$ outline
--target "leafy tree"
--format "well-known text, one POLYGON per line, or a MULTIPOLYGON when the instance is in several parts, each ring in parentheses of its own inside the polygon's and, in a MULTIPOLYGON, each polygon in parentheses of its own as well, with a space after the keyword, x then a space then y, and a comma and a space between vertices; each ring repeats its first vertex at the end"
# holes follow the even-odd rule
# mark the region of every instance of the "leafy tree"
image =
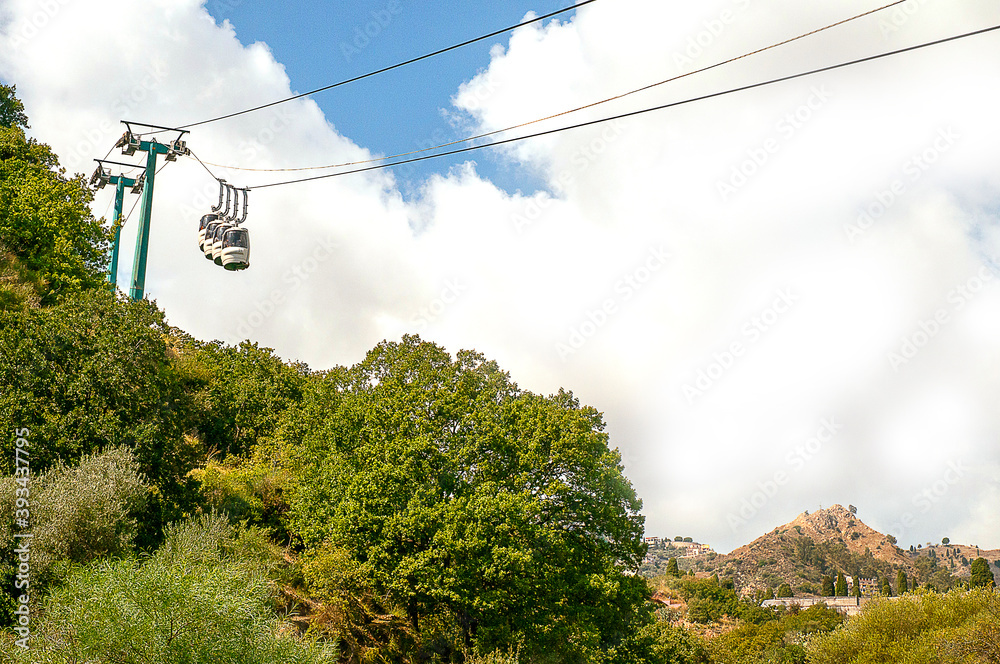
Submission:
POLYGON ((788 583, 783 583, 778 586, 777 592, 777 598, 788 598, 793 597, 793 593, 791 587, 788 583))
POLYGON ((691 537, 685 537, 683 540, 684 542, 689 543, 693 543, 693 538, 691 537))
POLYGON ((849 505, 849 510, 852 515, 856 515, 857 513, 857 508, 853 505, 849 505))
POLYGON ((862 596, 861 581, 859 577, 855 576, 853 580, 852 596, 859 598, 862 596))
POLYGON ((843 623, 844 617, 834 610, 821 605, 814 605, 800 612, 783 614, 779 619, 758 623, 743 623, 707 642, 707 648, 712 655, 714 661, 729 664, 763 664, 772 662, 793 663, 806 661, 807 651, 804 644, 816 636, 830 632, 843 623))
POLYGON ((893 592, 888 577, 881 577, 881 593, 886 596, 892 596, 893 592))
POLYGON ((295 469, 297 483, 290 501, 289 528, 312 552, 326 545, 347 549, 356 564, 365 566, 374 593, 399 605, 417 635, 439 623, 459 633, 462 647, 482 654, 521 646, 522 654, 569 660, 578 657, 613 657, 646 620, 647 582, 629 573, 639 568, 645 548, 640 503, 623 475, 619 454, 609 448, 600 413, 583 406, 568 392, 544 398, 519 390, 495 364, 472 352, 462 351, 454 360, 441 348, 409 336, 400 343, 382 343, 356 368, 328 372, 295 412, 290 412, 279 435, 300 440, 295 469))
POLYGON ((832 577, 828 575, 824 575, 822 579, 822 595, 825 597, 831 597, 835 595, 835 590, 834 581, 832 577))
POLYGON ((28 129, 28 119, 25 113, 23 104, 16 96, 16 86, 9 86, 0 84, 0 127, 10 128, 19 127, 23 129, 28 129))
POLYGON ((285 410, 301 400, 309 371, 304 364, 286 364, 269 349, 259 347, 256 343, 244 342, 237 347, 225 346, 217 342, 202 344, 188 341, 179 352, 177 363, 189 372, 193 388, 197 389, 197 400, 204 410, 196 425, 204 446, 226 454, 243 455, 249 452, 257 442, 271 435, 285 410))
POLYGON ((27 119, 12 87, 0 86, 0 256, 5 278, 0 281, 0 309, 19 309, 36 298, 24 295, 23 286, 27 282, 42 305, 54 304, 73 293, 103 287, 105 278, 106 254, 110 244, 110 235, 88 209, 94 195, 81 175, 70 179, 59 166, 58 159, 48 146, 26 138, 24 131, 27 119))
POLYGON ((669 576, 675 577, 679 577, 680 575, 677 559, 673 557, 669 559, 666 567, 665 574, 669 576))
MULTIPOLYGON (((205 460, 206 453, 196 436, 186 435, 196 422, 197 407, 171 361, 163 315, 152 303, 124 301, 104 289, 87 292, 54 307, 0 312, 0 383, 8 387, 0 392, 0 429, 28 428, 33 445, 32 470, 39 474, 61 461, 69 463, 110 446, 130 449, 147 481, 158 489, 150 496, 145 517, 139 524, 141 542, 146 545, 164 525, 192 507, 196 483, 186 475, 205 460)), ((0 438, 0 474, 13 474, 13 438, 0 438)))
POLYGON ((837 576, 836 587, 835 591, 837 597, 846 597, 848 594, 848 590, 846 578, 843 572, 839 572, 837 576))
POLYGON ((995 579, 993 573, 990 569, 988 561, 981 557, 972 562, 971 573, 971 586, 975 588, 982 587, 991 588, 995 587, 995 579))
POLYGON ((897 574, 897 584, 896 591, 900 596, 908 591, 908 581, 907 576, 904 570, 899 570, 897 574))
POLYGON ((683 540, 683 536, 677 535, 674 539, 675 542, 682 542, 683 540))
POLYGON ((942 540, 942 545, 944 545, 946 546, 950 544, 950 540, 948 537, 944 537, 942 540))

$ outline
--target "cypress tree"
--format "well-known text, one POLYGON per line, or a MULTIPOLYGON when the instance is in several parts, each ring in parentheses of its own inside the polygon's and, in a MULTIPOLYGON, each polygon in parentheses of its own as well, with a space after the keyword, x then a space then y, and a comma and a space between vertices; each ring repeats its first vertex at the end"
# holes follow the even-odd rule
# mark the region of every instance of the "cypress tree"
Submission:
POLYGON ((908 581, 907 576, 904 570, 899 570, 897 574, 897 589, 896 587, 897 594, 902 595, 908 591, 908 581))
POLYGON ((991 588, 996 586, 995 578, 989 567, 988 561, 984 558, 978 558, 972 563, 970 583, 972 587, 984 587, 991 588))
POLYGON ((843 572, 839 572, 837 576, 836 589, 836 596, 841 597, 845 597, 848 595, 848 591, 846 578, 843 572))
POLYGON ((665 572, 667 576, 675 577, 679 577, 680 575, 678 564, 676 558, 672 557, 668 561, 665 572))
POLYGON ((824 575, 822 581, 822 595, 825 597, 829 597, 834 596, 835 591, 833 578, 828 575, 824 575))

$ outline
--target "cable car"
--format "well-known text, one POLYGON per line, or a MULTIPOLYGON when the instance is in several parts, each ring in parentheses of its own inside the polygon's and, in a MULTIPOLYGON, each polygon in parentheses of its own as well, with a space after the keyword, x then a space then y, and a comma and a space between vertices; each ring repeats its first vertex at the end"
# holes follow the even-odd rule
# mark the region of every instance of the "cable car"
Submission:
POLYGON ((213 260, 213 251, 214 235, 217 228, 224 222, 220 220, 210 222, 206 225, 205 238, 203 245, 203 251, 206 259, 213 260))
POLYGON ((206 230, 210 222, 215 221, 219 219, 219 215, 214 213, 203 215, 200 221, 198 232, 198 245, 200 250, 204 253, 204 245, 206 237, 206 230))
POLYGON ((234 227, 234 226, 230 221, 225 221, 216 227, 212 244, 212 258, 216 265, 222 266, 222 260, 223 238, 226 231, 234 227))
POLYGON ((250 248, 250 237, 247 229, 236 226, 227 229, 223 236, 223 247, 221 252, 222 266, 229 271, 243 270, 249 268, 250 248))

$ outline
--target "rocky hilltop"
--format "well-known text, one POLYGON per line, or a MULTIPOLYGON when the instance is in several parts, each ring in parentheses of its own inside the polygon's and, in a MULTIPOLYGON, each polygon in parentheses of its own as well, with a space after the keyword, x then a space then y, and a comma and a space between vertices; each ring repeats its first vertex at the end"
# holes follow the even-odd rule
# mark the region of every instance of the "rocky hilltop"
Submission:
POLYGON ((974 546, 929 544, 907 550, 899 549, 895 539, 868 526, 858 517, 855 509, 835 505, 816 512, 804 512, 788 523, 725 555, 710 552, 705 555, 679 559, 681 571, 692 571, 702 576, 716 574, 721 578, 731 578, 742 593, 768 592, 787 582, 798 596, 821 595, 824 575, 834 577, 840 572, 851 578, 877 580, 888 579, 895 592, 899 571, 906 573, 908 583, 930 584, 943 590, 970 576, 969 565, 975 557, 987 558, 1000 579, 1000 550, 982 550, 974 546))

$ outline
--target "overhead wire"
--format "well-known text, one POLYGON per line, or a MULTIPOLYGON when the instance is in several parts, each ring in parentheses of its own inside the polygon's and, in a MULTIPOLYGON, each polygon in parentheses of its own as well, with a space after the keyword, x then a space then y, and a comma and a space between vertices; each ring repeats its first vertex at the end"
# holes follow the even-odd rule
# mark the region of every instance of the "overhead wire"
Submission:
POLYGON ((254 168, 230 166, 209 162, 214 167, 251 172, 298 172, 312 170, 321 170, 381 162, 440 149, 493 136, 517 129, 547 121, 614 101, 682 79, 730 64, 817 34, 902 4, 910 0, 895 0, 889 4, 873 9, 765 47, 701 68, 607 98, 541 118, 438 145, 402 153, 376 158, 328 165, 291 168, 254 168))
POLYGON ((603 118, 526 135, 463 148, 394 162, 333 173, 248 187, 249 190, 268 188, 324 179, 393 167, 442 157, 455 155, 562 132, 676 107, 818 74, 906 53, 1000 30, 1000 25, 986 28, 887 52, 840 63, 709 94, 603 118))
POLYGON ((186 129, 227 119, 254 112, 309 96, 401 68, 469 45, 495 37, 527 25, 530 25, 579 8, 597 1, 598 0, 582 0, 577 3, 568 7, 545 14, 493 32, 447 47, 386 67, 360 75, 356 76, 307 92, 251 108, 205 120, 180 126, 178 129, 186 129))

